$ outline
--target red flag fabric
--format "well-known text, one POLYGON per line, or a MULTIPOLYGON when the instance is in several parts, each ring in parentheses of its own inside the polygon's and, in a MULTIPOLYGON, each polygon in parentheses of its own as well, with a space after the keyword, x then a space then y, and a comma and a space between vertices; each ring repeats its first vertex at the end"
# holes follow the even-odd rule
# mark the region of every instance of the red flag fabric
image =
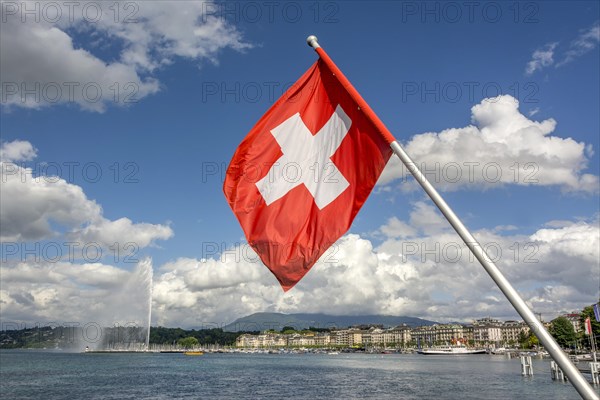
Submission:
POLYGON ((353 220, 370 193, 392 153, 388 144, 324 62, 320 58, 264 115, 249 132, 236 151, 227 170, 223 189, 228 203, 241 224, 248 242, 279 281, 284 291, 289 290, 305 275, 329 247, 349 229, 353 220))
POLYGON ((585 327, 585 333, 586 335, 590 335, 592 334, 592 330, 591 321, 589 317, 587 318, 586 318, 584 323, 585 327))

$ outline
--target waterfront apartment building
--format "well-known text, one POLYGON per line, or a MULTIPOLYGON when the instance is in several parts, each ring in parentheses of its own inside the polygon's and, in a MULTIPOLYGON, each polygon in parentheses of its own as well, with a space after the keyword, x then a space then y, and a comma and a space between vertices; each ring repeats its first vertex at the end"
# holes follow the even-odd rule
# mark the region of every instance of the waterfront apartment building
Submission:
POLYGON ((472 325, 450 324, 438 324, 416 327, 400 326, 392 328, 384 328, 380 326, 367 328, 362 326, 317 333, 313 332, 295 333, 286 335, 269 331, 256 335, 243 334, 238 337, 235 346, 245 348, 296 347, 304 347, 319 346, 323 347, 334 346, 351 348, 404 347, 411 343, 418 343, 422 346, 453 344, 458 342, 467 343, 473 343, 477 346, 493 346, 498 347, 517 344, 522 334, 529 335, 529 327, 522 321, 501 321, 489 318, 474 321, 472 325))
POLYGON ((336 331, 336 338, 341 338, 335 343, 342 343, 344 339, 347 347, 381 347, 406 345, 411 339, 411 329, 407 326, 399 326, 397 327, 385 329, 380 327, 370 327, 369 329, 351 328, 347 330, 336 331))
POLYGON ((315 345, 318 346, 322 346, 326 347, 331 345, 331 336, 329 332, 325 332, 321 333, 317 333, 314 337, 315 345))
POLYGON ((239 336, 238 336, 236 340, 236 347, 249 348, 253 348, 258 347, 258 340, 257 342, 258 337, 257 335, 243 334, 239 336))
POLYGON ((236 347, 247 348, 294 347, 328 346, 351 347, 359 348, 368 347, 406 346, 411 340, 411 329, 407 326, 400 326, 386 329, 375 327, 367 329, 352 328, 318 333, 311 332, 301 333, 296 333, 285 335, 272 332, 265 332, 259 335, 241 334, 236 341, 236 347))
POLYGON ((315 346, 316 343, 314 334, 301 334, 295 333, 297 334, 288 335, 287 342, 287 347, 306 347, 315 346))
POLYGON ((473 339, 476 344, 483 345, 493 345, 498 346, 513 345, 518 343, 522 334, 528 335, 530 330, 529 326, 522 321, 501 321, 489 318, 484 318, 473 322, 473 339))
POLYGON ((502 343, 510 345, 519 343, 522 334, 529 335, 530 329, 528 325, 522 321, 506 321, 502 323, 501 327, 502 343))
POLYGON ((264 334, 256 335, 244 334, 239 336, 236 340, 236 347, 249 348, 262 348, 279 347, 283 347, 287 346, 287 335, 272 333, 262 333, 264 334))
POLYGON ((337 330, 331 332, 332 338, 331 342, 335 345, 340 346, 349 347, 349 334, 348 330, 337 330))
POLYGON ((421 345, 428 344, 439 344, 454 343, 458 341, 465 342, 471 339, 471 334, 472 330, 467 326, 456 324, 437 324, 429 326, 423 326, 414 328, 410 331, 410 335, 413 341, 421 343, 421 345))
POLYGON ((350 347, 362 347, 363 343, 363 336, 364 334, 366 340, 367 334, 363 330, 355 328, 350 328, 347 335, 348 341, 347 346, 350 347))
POLYGON ((336 330, 331 332, 331 343, 341 347, 363 347, 364 344, 370 342, 370 336, 367 331, 362 330, 358 328, 350 328, 348 329, 344 329, 336 330))
POLYGON ((400 345, 404 346, 408 344, 411 340, 411 329, 407 326, 400 326, 393 328, 389 329, 382 332, 382 339, 379 343, 383 344, 384 348, 386 346, 395 345, 396 347, 400 345))
POLYGON ((368 329, 352 328, 332 331, 328 338, 327 334, 322 334, 321 338, 316 340, 316 345, 324 345, 333 344, 337 346, 348 347, 371 347, 406 346, 411 340, 411 328, 407 326, 400 326, 392 328, 385 329, 378 327, 372 327, 368 329))
POLYGON ((580 314, 578 313, 570 313, 566 314, 561 315, 566 318, 572 324, 575 331, 577 333, 583 330, 583 327, 580 321, 580 314))
POLYGON ((473 339, 476 344, 485 345, 493 345, 491 344, 499 345, 502 341, 502 331, 500 326, 488 325, 481 325, 477 326, 473 326, 473 339))

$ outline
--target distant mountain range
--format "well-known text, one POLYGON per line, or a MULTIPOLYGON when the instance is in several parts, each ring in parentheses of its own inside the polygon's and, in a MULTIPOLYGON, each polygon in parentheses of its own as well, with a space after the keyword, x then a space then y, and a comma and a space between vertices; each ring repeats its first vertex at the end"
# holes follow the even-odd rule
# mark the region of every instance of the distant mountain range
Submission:
POLYGON ((243 331, 261 331, 271 329, 279 331, 286 326, 291 326, 298 330, 307 329, 310 327, 319 328, 345 328, 358 325, 382 325, 385 327, 392 327, 404 324, 412 327, 426 325, 434 325, 436 322, 414 317, 402 316, 372 315, 341 316, 322 314, 318 314, 298 313, 294 314, 272 313, 256 313, 239 319, 223 328, 224 331, 234 332, 243 331))

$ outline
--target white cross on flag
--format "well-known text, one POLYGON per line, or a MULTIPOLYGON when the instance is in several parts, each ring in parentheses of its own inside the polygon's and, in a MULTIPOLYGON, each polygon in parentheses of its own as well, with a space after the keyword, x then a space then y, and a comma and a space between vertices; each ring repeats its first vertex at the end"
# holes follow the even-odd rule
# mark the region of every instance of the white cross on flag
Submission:
POLYGON ((238 147, 227 170, 224 186, 225 196, 244 231, 248 242, 279 281, 284 290, 289 290, 304 276, 330 246, 349 229, 354 218, 370 193, 392 153, 388 143, 365 115, 344 87, 320 58, 261 118, 238 147))

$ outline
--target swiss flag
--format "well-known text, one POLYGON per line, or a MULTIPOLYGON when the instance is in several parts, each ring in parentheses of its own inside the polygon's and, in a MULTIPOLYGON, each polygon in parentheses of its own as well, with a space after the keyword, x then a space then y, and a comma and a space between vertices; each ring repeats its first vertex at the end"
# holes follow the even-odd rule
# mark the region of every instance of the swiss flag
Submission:
POLYGON ((349 229, 357 213, 366 200, 392 153, 389 143, 384 139, 324 62, 320 58, 266 113, 256 124, 238 147, 227 170, 224 185, 225 197, 244 230, 248 242, 275 276, 285 291, 293 287, 310 269, 331 245, 349 229))

